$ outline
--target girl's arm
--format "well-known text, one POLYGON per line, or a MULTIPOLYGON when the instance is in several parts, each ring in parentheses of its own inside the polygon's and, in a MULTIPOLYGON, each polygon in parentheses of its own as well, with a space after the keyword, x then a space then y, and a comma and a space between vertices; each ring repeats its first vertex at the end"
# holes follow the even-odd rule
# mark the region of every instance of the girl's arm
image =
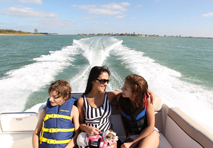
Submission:
POLYGON ((38 148, 39 146, 39 141, 40 133, 42 126, 43 118, 45 117, 46 113, 46 107, 45 107, 41 110, 38 122, 32 137, 33 148, 38 148))
POLYGON ((77 107, 73 105, 71 113, 71 121, 73 122, 75 130, 75 134, 73 138, 71 140, 67 145, 65 148, 73 148, 76 144, 76 140, 78 135, 80 131, 79 122, 79 115, 78 108, 77 107))
POLYGON ((138 145, 141 140, 142 139, 147 136, 152 132, 153 132, 155 123, 154 107, 152 103, 151 102, 150 95, 149 98, 147 100, 148 103, 147 108, 146 115, 147 113, 147 123, 148 125, 140 134, 135 140, 127 144, 130 146, 131 144, 131 147, 134 147, 138 145))
POLYGON ((99 131, 98 133, 99 129, 91 126, 86 126, 85 122, 84 109, 84 102, 82 97, 81 96, 78 100, 77 105, 79 113, 79 119, 80 127, 81 131, 85 131, 89 136, 98 135, 99 133, 99 131))

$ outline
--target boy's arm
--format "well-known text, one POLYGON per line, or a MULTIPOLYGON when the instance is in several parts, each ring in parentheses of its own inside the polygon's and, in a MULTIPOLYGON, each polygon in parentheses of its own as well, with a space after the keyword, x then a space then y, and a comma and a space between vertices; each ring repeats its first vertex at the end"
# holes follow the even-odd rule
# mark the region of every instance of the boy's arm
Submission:
POLYGON ((39 147, 39 143, 40 131, 41 131, 43 118, 45 117, 46 113, 46 107, 45 107, 41 110, 38 122, 32 137, 32 140, 33 148, 38 148, 39 147))
POLYGON ((78 108, 77 107, 73 105, 71 113, 71 121, 73 122, 75 129, 75 134, 73 138, 71 140, 67 145, 65 148, 72 148, 76 145, 76 141, 77 137, 80 132, 79 121, 79 115, 78 108))

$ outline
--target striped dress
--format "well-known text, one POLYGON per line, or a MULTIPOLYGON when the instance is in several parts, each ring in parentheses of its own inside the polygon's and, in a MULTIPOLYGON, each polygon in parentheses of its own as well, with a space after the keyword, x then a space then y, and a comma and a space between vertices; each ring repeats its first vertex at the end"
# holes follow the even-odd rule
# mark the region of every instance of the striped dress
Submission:
POLYGON ((104 102, 101 107, 97 108, 93 108, 88 102, 85 95, 83 97, 84 101, 85 113, 85 124, 88 126, 92 126, 98 128, 99 130, 103 132, 109 129, 110 129, 111 125, 110 119, 111 111, 111 106, 108 99, 107 94, 108 93, 105 93, 104 102))

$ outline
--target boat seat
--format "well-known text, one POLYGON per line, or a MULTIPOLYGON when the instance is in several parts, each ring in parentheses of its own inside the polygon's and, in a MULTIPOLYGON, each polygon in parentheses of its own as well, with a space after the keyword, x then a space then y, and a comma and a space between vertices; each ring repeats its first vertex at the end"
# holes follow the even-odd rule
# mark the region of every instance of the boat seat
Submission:
POLYGON ((0 114, 0 142, 2 147, 7 148, 20 148, 24 147, 31 148, 32 146, 32 135, 35 129, 38 119, 38 114, 34 112, 12 112, 10 113, 4 113, 0 114))
MULTIPOLYGON (((170 108, 166 105, 162 103, 161 99, 159 100, 155 100, 154 106, 155 110, 155 127, 157 127, 160 133, 160 142, 158 148, 199 148, 203 147, 208 148, 213 148, 213 135, 202 126, 178 108, 174 107, 175 108, 170 108)), ((116 132, 122 142, 126 138, 124 129, 119 109, 117 109, 115 101, 112 105, 112 115, 111 119, 113 126, 113 130, 116 132)))

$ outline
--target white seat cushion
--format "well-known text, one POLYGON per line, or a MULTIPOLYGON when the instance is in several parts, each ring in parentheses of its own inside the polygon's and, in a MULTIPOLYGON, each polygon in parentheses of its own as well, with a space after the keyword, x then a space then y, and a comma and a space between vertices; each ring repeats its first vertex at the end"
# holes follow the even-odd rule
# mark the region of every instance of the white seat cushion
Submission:
POLYGON ((165 137, 164 137, 162 133, 158 133, 160 134, 160 139, 158 148, 172 148, 172 147, 165 137))

